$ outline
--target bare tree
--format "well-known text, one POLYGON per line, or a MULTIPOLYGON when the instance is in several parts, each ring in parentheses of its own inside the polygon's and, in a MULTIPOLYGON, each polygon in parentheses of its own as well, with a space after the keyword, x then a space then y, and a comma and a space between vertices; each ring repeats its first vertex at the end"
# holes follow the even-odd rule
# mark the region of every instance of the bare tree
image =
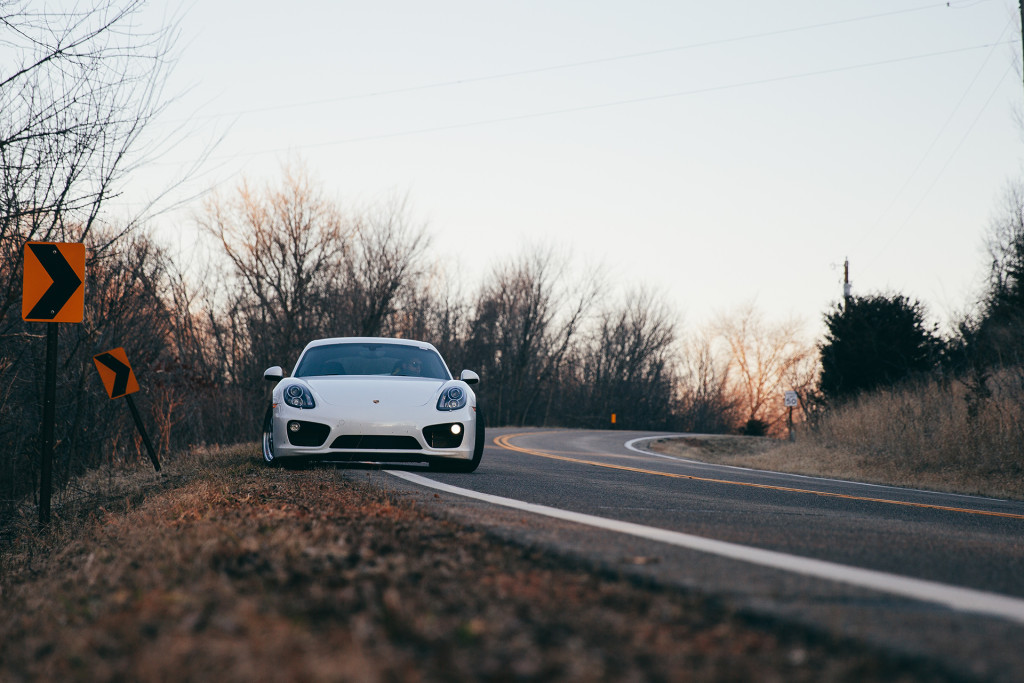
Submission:
POLYGON ((436 262, 432 267, 418 274, 415 282, 402 288, 395 301, 395 310, 383 332, 390 336, 428 341, 438 348, 442 355, 449 363, 459 365, 451 367, 453 372, 458 372, 464 360, 469 329, 470 308, 460 285, 444 267, 444 262, 436 262))
POLYGON ((424 227, 412 225, 406 201, 404 198, 391 200, 371 208, 357 221, 352 247, 345 255, 346 277, 333 299, 337 305, 334 309, 334 324, 339 329, 349 329, 359 336, 379 336, 389 323, 403 297, 426 273, 426 256, 429 239, 424 227))
POLYGON ((177 31, 174 20, 148 33, 143 27, 144 0, 90 0, 56 8, 25 0, 0 0, 0 260, 0 478, 6 503, 27 489, 33 478, 39 407, 35 401, 13 400, 14 396, 39 396, 41 362, 38 324, 24 323, 15 312, 21 297, 23 246, 28 240, 85 242, 87 249, 87 294, 84 324, 60 327, 56 471, 66 474, 118 452, 101 438, 117 413, 91 393, 97 389, 91 355, 115 345, 123 345, 142 366, 165 354, 166 315, 160 286, 167 259, 139 230, 144 215, 113 224, 104 217, 104 207, 122 191, 131 173, 168 139, 150 137, 151 124, 171 100, 163 93, 177 31))
POLYGON ((752 304, 747 304, 732 314, 720 316, 712 326, 712 334, 719 342, 728 360, 730 390, 748 426, 755 431, 754 425, 760 424, 770 431, 776 429, 785 416, 782 399, 785 390, 805 390, 811 386, 816 375, 815 350, 812 344, 804 340, 801 323, 794 319, 772 324, 766 321, 752 304))
MULTIPOLYGON (((104 203, 117 195, 128 174, 145 158, 142 142, 145 129, 167 104, 162 92, 177 31, 173 23, 149 33, 138 30, 143 0, 99 0, 52 11, 25 0, 0 0, 0 146, 0 255, 11 265, 21 262, 9 260, 26 240, 66 241, 72 225, 77 240, 86 241, 96 226, 104 203)), ((0 325, 18 296, 19 268, 5 266, 0 277, 0 325)), ((101 251, 121 234, 109 234, 106 243, 92 241, 93 251, 101 251)), ((128 223, 122 232, 135 226, 128 223)))
POLYGON ((543 423, 555 380, 587 314, 599 291, 597 278, 586 278, 574 284, 565 279, 565 265, 549 250, 533 249, 497 266, 477 296, 471 321, 466 353, 466 365, 479 368, 488 381, 486 389, 492 421, 496 424, 543 423))
POLYGON ((702 433, 726 433, 736 429, 736 400, 729 392, 729 362, 714 355, 712 340, 704 333, 690 340, 685 346, 681 380, 677 395, 676 419, 681 430, 702 433))
POLYGON ((343 209, 338 201, 327 197, 322 187, 300 163, 284 166, 282 180, 257 187, 244 181, 232 196, 210 195, 197 218, 198 226, 220 246, 222 275, 194 283, 183 274, 175 280, 175 323, 181 351, 187 352, 193 372, 224 384, 235 396, 239 422, 246 425, 258 419, 262 370, 272 365, 291 365, 310 339, 353 335, 372 336, 409 329, 409 320, 420 320, 416 307, 434 308, 418 286, 427 266, 425 229, 412 224, 404 201, 385 202, 361 212, 343 209))
POLYGON ((354 233, 353 225, 302 166, 285 166, 280 188, 269 184, 258 190, 244 181, 232 199, 214 195, 207 199, 197 221, 201 229, 219 242, 229 266, 226 301, 213 303, 223 307, 221 312, 210 311, 208 318, 216 327, 212 331, 221 353, 231 356, 238 352, 251 361, 240 372, 254 372, 256 368, 293 361, 307 340, 323 335, 333 305, 331 300, 338 289, 336 279, 344 272, 347 242, 354 233))
POLYGON ((677 382, 675 353, 676 331, 675 319, 666 306, 649 290, 641 288, 627 294, 624 305, 607 308, 599 314, 596 327, 584 346, 579 382, 584 398, 577 403, 585 410, 584 422, 597 426, 608 425, 611 412, 617 415, 617 424, 641 428, 667 428, 672 420, 673 400, 677 382))
MULTIPOLYGON (((152 399, 161 373, 173 360, 171 317, 164 296, 168 260, 162 250, 141 231, 115 241, 102 252, 87 250, 86 268, 89 275, 89 294, 85 301, 84 321, 80 324, 59 326, 59 368, 56 388, 58 411, 55 426, 59 446, 55 451, 55 480, 59 487, 78 471, 115 458, 142 456, 141 448, 135 449, 133 426, 129 426, 122 406, 106 399, 91 358, 97 353, 123 345, 137 374, 145 379, 145 389, 136 397, 140 408, 152 422, 166 416, 165 409, 186 394, 166 395, 158 403, 152 399)), ((0 338, 0 366, 0 393, 10 392, 9 400, 0 394, 0 464, 5 474, 0 492, 8 503, 31 488, 37 464, 37 429, 41 419, 41 401, 12 399, 16 396, 38 397, 41 393, 44 348, 38 331, 27 327, 22 335, 0 338)), ((106 242, 117 229, 96 228, 89 239, 106 242)), ((78 234, 69 230, 69 237, 78 239, 78 234)), ((170 445, 170 438, 160 440, 170 445)))

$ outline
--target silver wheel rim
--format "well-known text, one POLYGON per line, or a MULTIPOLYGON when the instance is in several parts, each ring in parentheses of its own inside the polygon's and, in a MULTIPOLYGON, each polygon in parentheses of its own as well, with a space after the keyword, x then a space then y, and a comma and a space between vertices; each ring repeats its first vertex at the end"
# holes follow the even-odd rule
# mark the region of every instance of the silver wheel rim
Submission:
POLYGON ((264 432, 263 437, 263 454, 265 461, 269 463, 274 460, 273 446, 272 419, 271 419, 270 423, 264 432))

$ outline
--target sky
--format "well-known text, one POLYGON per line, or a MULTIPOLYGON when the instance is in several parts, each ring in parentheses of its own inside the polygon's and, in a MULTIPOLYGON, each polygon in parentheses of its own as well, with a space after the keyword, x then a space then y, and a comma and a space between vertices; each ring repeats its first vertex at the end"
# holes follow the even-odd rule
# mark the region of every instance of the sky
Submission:
MULTIPOLYGON (((243 177, 260 184, 278 180, 284 163, 300 161, 317 177, 328 194, 353 205, 406 195, 413 222, 427 224, 435 255, 470 286, 500 262, 538 246, 564 254, 576 272, 603 267, 618 293, 644 286, 657 291, 688 328, 752 302, 769 320, 796 317, 818 331, 823 313, 842 296, 843 263, 848 257, 854 294, 900 293, 923 301, 936 321, 949 321, 981 293, 986 267, 984 240, 1011 183, 1021 183, 1024 142, 1020 15, 1016 0, 919 0, 637 1, 563 0, 508 2, 409 1, 233 2, 206 0, 179 7, 180 53, 167 90, 178 95, 160 126, 185 126, 188 134, 136 180, 124 201, 140 201, 219 137, 210 157, 179 193, 234 189, 243 177)), ((160 234, 190 246, 195 202, 157 219, 160 234)), ((160 22, 169 11, 161 4, 146 16, 160 22)))

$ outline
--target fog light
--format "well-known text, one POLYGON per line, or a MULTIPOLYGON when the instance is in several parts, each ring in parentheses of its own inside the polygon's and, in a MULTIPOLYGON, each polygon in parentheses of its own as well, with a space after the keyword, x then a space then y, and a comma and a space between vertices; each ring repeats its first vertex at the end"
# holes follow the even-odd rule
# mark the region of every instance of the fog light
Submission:
POLYGON ((294 421, 289 423, 288 427, 291 432, 297 432, 300 430, 301 426, 299 422, 294 421))
POLYGON ((452 434, 457 435, 461 432, 462 428, 460 424, 454 424, 451 426, 451 430, 452 434))

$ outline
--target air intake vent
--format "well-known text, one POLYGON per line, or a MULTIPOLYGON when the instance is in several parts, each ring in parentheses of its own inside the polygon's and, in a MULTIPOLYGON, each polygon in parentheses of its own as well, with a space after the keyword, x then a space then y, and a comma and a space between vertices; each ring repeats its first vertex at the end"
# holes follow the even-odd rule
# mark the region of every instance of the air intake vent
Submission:
POLYGON ((330 448, 335 449, 362 450, 421 450, 422 446, 414 437, 408 436, 376 435, 342 435, 333 441, 330 448))
POLYGON ((458 448, 462 443, 463 439, 464 427, 462 423, 446 423, 442 424, 429 426, 423 429, 424 437, 431 448, 443 449, 458 448))
POLYGON ((321 446, 329 435, 330 429, 329 425, 304 421, 292 420, 287 423, 286 432, 289 443, 296 446, 312 447, 321 446))

